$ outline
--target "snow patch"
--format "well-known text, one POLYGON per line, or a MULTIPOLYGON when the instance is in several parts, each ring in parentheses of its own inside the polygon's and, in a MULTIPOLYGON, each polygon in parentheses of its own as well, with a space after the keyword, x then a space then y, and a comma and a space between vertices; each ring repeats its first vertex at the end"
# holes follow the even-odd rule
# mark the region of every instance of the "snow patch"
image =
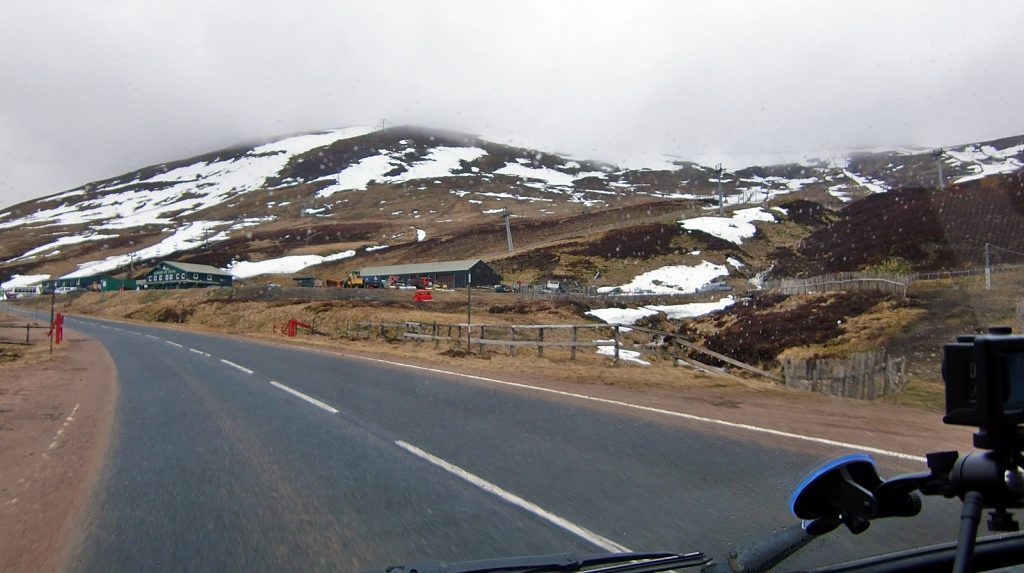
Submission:
POLYGON ((624 309, 616 308, 603 308, 586 312, 585 314, 599 319, 610 324, 622 324, 633 325, 637 321, 646 317, 658 314, 658 311, 645 308, 624 309))
POLYGON ((947 150, 946 154, 961 163, 969 163, 968 168, 972 170, 973 174, 957 178, 954 182, 959 183, 980 179, 990 175, 1009 173, 1019 170, 1024 164, 1016 157, 1024 152, 1024 144, 1005 148, 1000 150, 988 145, 980 146, 976 145, 968 146, 959 150, 947 150))
POLYGON ((211 227, 225 225, 229 222, 219 221, 202 221, 188 224, 175 232, 155 245, 130 253, 112 256, 99 261, 93 261, 79 264, 77 270, 61 278, 74 278, 113 271, 119 268, 129 265, 133 256, 136 261, 165 258, 172 253, 190 250, 200 246, 204 243, 223 241, 230 237, 223 231, 210 235, 211 227))
POLYGON ((728 276, 728 270, 725 266, 703 261, 699 264, 692 266, 682 265, 662 267, 639 275, 630 282, 619 287, 622 293, 682 294, 695 292, 702 286, 721 276, 728 276))
MULTIPOLYGON (((94 198, 71 205, 64 204, 0 224, 0 229, 29 224, 52 225, 69 225, 104 222, 99 229, 122 229, 151 224, 172 225, 171 216, 192 214, 225 202, 238 195, 262 188, 268 178, 277 175, 293 156, 340 140, 370 133, 371 128, 351 128, 292 137, 258 147, 240 157, 181 166, 166 172, 125 182, 113 182, 93 188, 94 198)), ((69 197, 85 190, 76 189, 56 197, 69 197)))
POLYGON ((657 311, 666 314, 667 318, 675 320, 700 316, 724 309, 734 304, 736 300, 731 296, 727 296, 716 302, 698 303, 691 303, 676 305, 651 305, 644 308, 657 311))
MULTIPOLYGON (((650 366, 650 362, 640 359, 641 353, 637 351, 628 350, 620 348, 619 351, 619 359, 625 361, 631 362, 645 366, 650 366)), ((615 351, 614 346, 597 346, 597 354, 615 357, 615 351)), ((595 342, 602 343, 614 343, 613 339, 607 340, 595 340, 595 342)))
POLYGON ((847 169, 842 169, 843 173, 850 179, 859 185, 866 188, 874 193, 883 193, 888 191, 883 181, 876 180, 872 180, 868 177, 855 174, 847 169))
POLYGON ((50 278, 50 274, 24 275, 15 274, 7 281, 0 284, 0 289, 6 290, 16 288, 14 287, 32 286, 37 284, 42 281, 50 278))
POLYGON ((38 254, 50 251, 55 251, 50 255, 60 253, 56 250, 60 247, 91 241, 107 239, 108 238, 117 238, 117 235, 92 234, 87 234, 83 235, 74 235, 62 237, 52 242, 31 249, 18 257, 4 262, 10 262, 32 257, 38 254))
POLYGON ((730 217, 705 216, 678 221, 685 229, 701 231, 739 245, 745 239, 753 237, 756 232, 756 228, 752 223, 756 221, 776 222, 775 216, 759 207, 736 210, 730 217))
POLYGON ((640 319, 659 314, 665 314, 668 319, 675 320, 700 316, 724 309, 734 304, 735 300, 731 295, 714 302, 698 303, 689 303, 674 305, 649 305, 636 308, 621 309, 617 308, 610 308, 598 309, 587 312, 586 315, 595 317, 609 324, 633 325, 640 319))
POLYGON ((328 256, 310 255, 294 255, 254 262, 242 261, 231 264, 228 269, 232 275, 238 278, 248 278, 260 275, 271 274, 287 274, 296 272, 311 266, 352 257, 356 254, 353 249, 328 256))
POLYGON ((400 153, 392 153, 382 150, 380 155, 367 157, 339 172, 332 183, 317 192, 317 197, 327 197, 340 191, 365 190, 370 182, 375 181, 382 184, 389 183, 401 183, 413 180, 457 176, 452 172, 462 169, 461 162, 471 162, 485 155, 486 151, 476 147, 442 147, 431 148, 421 160, 407 165, 400 153), (392 176, 385 176, 390 172, 401 167, 407 167, 402 173, 392 176))

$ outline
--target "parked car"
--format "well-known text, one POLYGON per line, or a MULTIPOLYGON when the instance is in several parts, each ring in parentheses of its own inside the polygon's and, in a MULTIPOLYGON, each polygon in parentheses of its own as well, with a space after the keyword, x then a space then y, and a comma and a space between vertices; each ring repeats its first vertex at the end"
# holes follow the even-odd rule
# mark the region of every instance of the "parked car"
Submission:
POLYGON ((512 287, 504 284, 499 284, 494 287, 494 291, 497 293, 508 293, 513 292, 512 287))

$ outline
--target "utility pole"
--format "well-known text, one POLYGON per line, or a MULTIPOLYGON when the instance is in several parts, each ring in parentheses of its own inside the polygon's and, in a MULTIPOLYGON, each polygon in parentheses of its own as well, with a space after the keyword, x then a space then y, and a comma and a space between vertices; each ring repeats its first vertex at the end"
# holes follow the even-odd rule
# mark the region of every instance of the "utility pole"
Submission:
POLYGON ((984 271, 985 275, 985 284, 986 290, 991 290, 991 279, 990 256, 990 244, 986 242, 984 246, 985 267, 984 271))
POLYGON ((719 216, 724 216, 724 195, 722 187, 722 178, 724 171, 724 169, 721 163, 718 163, 716 167, 717 177, 717 190, 719 201, 718 212, 719 216))
POLYGON ((945 150, 942 148, 938 148, 932 152, 932 156, 936 159, 938 175, 938 187, 941 191, 944 189, 944 180, 942 167, 943 165, 943 158, 945 154, 945 150))
POLYGON ((510 218, 511 214, 507 208, 504 208, 502 212, 500 213, 504 220, 506 229, 507 243, 509 252, 513 252, 513 243, 511 231, 510 226, 510 218))

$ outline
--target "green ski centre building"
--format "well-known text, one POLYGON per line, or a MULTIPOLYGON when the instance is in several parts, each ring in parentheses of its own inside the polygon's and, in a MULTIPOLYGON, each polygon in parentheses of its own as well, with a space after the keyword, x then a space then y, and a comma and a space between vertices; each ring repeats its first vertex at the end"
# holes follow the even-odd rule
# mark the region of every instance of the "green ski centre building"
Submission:
POLYGON ((232 287, 232 276, 229 272, 207 265, 169 261, 161 261, 146 276, 142 286, 147 289, 170 289, 220 287, 232 287))

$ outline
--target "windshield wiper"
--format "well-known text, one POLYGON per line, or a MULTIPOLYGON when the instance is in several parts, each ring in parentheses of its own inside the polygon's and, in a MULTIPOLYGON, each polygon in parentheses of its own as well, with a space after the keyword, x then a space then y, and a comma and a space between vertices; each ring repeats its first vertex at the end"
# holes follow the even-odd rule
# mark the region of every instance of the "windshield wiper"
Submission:
POLYGON ((698 552, 680 555, 675 553, 648 553, 628 552, 578 556, 574 553, 567 553, 522 557, 493 559, 459 562, 447 564, 435 561, 385 567, 382 573, 532 573, 555 572, 618 573, 651 573, 704 565, 710 562, 709 558, 698 552))

